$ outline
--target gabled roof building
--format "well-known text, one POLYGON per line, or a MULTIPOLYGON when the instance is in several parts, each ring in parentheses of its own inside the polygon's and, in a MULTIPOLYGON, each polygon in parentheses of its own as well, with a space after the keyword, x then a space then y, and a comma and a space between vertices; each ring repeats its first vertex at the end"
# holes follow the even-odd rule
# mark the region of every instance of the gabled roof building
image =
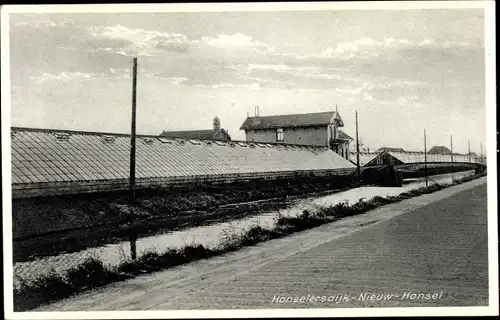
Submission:
POLYGON ((430 154, 451 154, 452 152, 447 147, 443 146, 434 146, 427 152, 430 154))
POLYGON ((299 114, 261 116, 247 117, 239 129, 245 131, 246 141, 263 142, 288 143, 301 145, 316 146, 322 146, 330 148, 347 159, 349 159, 349 144, 353 139, 340 129, 345 125, 337 110, 336 111, 299 114))
POLYGON ((187 139, 216 140, 223 141, 230 141, 231 137, 227 130, 223 129, 221 126, 219 117, 216 116, 213 120, 213 128, 208 130, 196 130, 174 131, 164 131, 159 135, 162 137, 178 138, 187 139))
POLYGON ((387 152, 404 152, 406 151, 401 148, 384 147, 382 147, 380 148, 374 152, 379 153, 386 151, 387 152))
POLYGON ((239 129, 247 131, 250 130, 259 130, 283 128, 293 128, 316 127, 321 127, 330 125, 335 123, 339 127, 343 127, 344 125, 342 120, 336 111, 330 112, 311 113, 301 114, 279 115, 248 117, 239 129))

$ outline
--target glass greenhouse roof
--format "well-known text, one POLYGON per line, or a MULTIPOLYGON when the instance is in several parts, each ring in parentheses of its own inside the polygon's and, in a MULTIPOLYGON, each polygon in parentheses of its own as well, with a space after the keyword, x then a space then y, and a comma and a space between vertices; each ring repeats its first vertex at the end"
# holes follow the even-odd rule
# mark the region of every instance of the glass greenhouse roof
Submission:
MULTIPOLYGON (((251 147, 246 142, 226 143, 217 142, 211 144, 207 141, 170 139, 162 137, 147 136, 138 136, 136 143, 136 178, 170 178, 274 172, 287 171, 332 170, 356 167, 352 163, 334 152, 325 148, 308 147, 294 148, 277 147, 271 144, 262 145, 258 143, 259 148, 251 147)), ((108 134, 20 128, 12 128, 12 184, 20 184, 129 179, 130 146, 130 136, 122 134, 108 134)))

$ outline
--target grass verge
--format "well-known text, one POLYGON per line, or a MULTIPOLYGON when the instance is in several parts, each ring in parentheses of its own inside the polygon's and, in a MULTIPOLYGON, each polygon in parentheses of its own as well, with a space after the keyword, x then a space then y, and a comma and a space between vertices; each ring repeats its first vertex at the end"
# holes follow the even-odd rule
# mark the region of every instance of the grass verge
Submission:
POLYGON ((55 272, 30 282, 21 282, 20 286, 14 290, 14 311, 21 311, 31 310, 39 306, 63 299, 78 293, 103 286, 112 283, 132 278, 138 275, 163 270, 190 262, 220 255, 265 241, 283 237, 347 217, 364 213, 381 206, 421 195, 431 193, 455 185, 470 181, 486 175, 486 172, 456 180, 450 184, 435 184, 405 192, 397 196, 383 197, 375 197, 369 201, 361 200, 351 205, 344 203, 328 206, 320 206, 311 211, 305 210, 299 215, 294 217, 279 216, 271 229, 254 226, 239 235, 232 235, 225 237, 220 245, 214 248, 208 248, 201 245, 191 245, 178 249, 172 249, 162 253, 148 252, 132 261, 125 261, 115 267, 107 267, 99 260, 92 258, 78 266, 69 270, 64 274, 56 274, 55 272))

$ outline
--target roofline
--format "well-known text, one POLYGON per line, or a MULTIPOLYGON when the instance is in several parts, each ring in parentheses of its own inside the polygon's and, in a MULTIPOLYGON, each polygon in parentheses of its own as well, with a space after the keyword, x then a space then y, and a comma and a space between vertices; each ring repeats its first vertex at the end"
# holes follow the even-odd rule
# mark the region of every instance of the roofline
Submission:
POLYGON ((263 116, 248 116, 247 119, 250 118, 264 118, 273 117, 292 116, 306 115, 313 114, 321 114, 332 113, 336 113, 336 111, 326 111, 322 112, 310 112, 304 113, 286 114, 279 114, 263 116))
MULTIPOLYGON (((392 153, 390 152, 399 153, 395 151, 391 151, 375 152, 376 151, 364 152, 361 151, 358 153, 363 154, 378 155, 384 153, 392 153)), ((425 153, 422 151, 405 151, 402 153, 421 154, 423 155, 425 153)), ((453 153, 453 155, 461 155, 465 156, 469 154, 465 153, 453 153)), ((354 151, 348 151, 352 154, 356 154, 358 152, 354 151)), ((444 154, 442 153, 432 153, 442 155, 444 154)), ((446 155, 451 155, 449 152, 443 155, 446 155)), ((483 157, 486 157, 484 154, 483 157)), ((427 154, 429 154, 428 151, 427 154)))
MULTIPOLYGON (((163 136, 166 138, 181 138, 194 140, 192 138, 184 137, 178 137, 174 135, 177 133, 191 133, 195 132, 202 133, 211 133, 214 135, 216 135, 222 132, 223 133, 230 137, 228 131, 223 128, 218 129, 220 130, 215 131, 210 129, 202 130, 193 130, 173 131, 162 131, 162 133, 160 133, 159 137, 162 137, 162 135, 166 133, 167 135, 168 136, 163 136), (172 134, 170 135, 167 134, 172 134)), ((206 139, 200 139, 203 140, 208 140, 206 139)))
MULTIPOLYGON (((39 132, 43 132, 52 133, 50 132, 59 133, 77 134, 84 135, 108 135, 120 137, 128 137, 132 135, 128 133, 116 133, 108 132, 86 131, 77 130, 59 129, 40 128, 18 127, 11 127, 11 131, 16 131, 39 132)), ((158 135, 136 134, 137 137, 154 138, 158 138, 158 135)))
POLYGON ((287 128, 294 128, 313 127, 324 127, 329 125, 331 123, 327 123, 323 124, 319 124, 299 125, 293 125, 277 126, 259 127, 251 127, 249 128, 242 125, 240 128, 240 130, 246 130, 244 131, 253 130, 264 130, 268 129, 287 128))
MULTIPOLYGON (((416 154, 420 154, 424 155, 426 153, 423 151, 405 151, 401 152, 399 151, 383 150, 385 151, 377 152, 375 151, 374 153, 382 154, 383 153, 403 153, 416 154)), ((432 153, 426 152, 427 155, 431 154, 442 155, 452 155, 450 154, 456 155, 460 155, 464 156, 469 154, 467 153, 432 153)))
POLYGON ((333 114, 328 123, 305 125, 296 126, 296 125, 292 126, 288 125, 289 126, 272 126, 263 128, 258 126, 256 127, 261 129, 259 130, 269 129, 282 128, 305 127, 320 127, 327 126, 335 120, 337 115, 339 117, 343 128, 343 122, 338 112, 336 111, 327 111, 323 112, 316 112, 304 113, 288 114, 261 116, 247 116, 242 126, 240 126, 240 130, 255 130, 257 129, 246 128, 244 125, 248 119, 267 118, 277 117, 292 116, 300 116, 313 114, 317 115, 318 114, 324 114, 333 113, 333 114))
MULTIPOLYGON (((215 139, 198 139, 186 138, 164 137, 157 135, 151 135, 137 134, 136 136, 140 138, 168 138, 184 140, 205 141, 217 141, 225 143, 237 143, 256 144, 258 143, 263 144, 267 144, 279 146, 291 146, 304 147, 318 149, 330 149, 326 146, 318 146, 298 144, 294 144, 273 142, 263 142, 253 141, 239 140, 223 141, 215 139)), ((19 127, 11 127, 11 131, 41 132, 52 133, 63 133, 85 135, 108 135, 120 137, 130 137, 132 134, 120 133, 101 132, 73 130, 59 129, 37 128, 19 127)))
POLYGON ((201 129, 199 130, 183 130, 171 131, 167 131, 163 130, 162 133, 179 133, 196 132, 212 132, 215 130, 211 129, 201 129))
POLYGON ((353 141, 356 139, 350 138, 346 139, 342 138, 338 138, 335 140, 346 141, 353 141))

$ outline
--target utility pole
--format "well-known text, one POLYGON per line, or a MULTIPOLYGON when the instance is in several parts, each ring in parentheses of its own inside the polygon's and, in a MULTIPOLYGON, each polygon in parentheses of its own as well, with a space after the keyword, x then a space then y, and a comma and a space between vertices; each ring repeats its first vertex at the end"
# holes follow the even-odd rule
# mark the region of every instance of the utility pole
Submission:
MULTIPOLYGON (((451 161, 453 164, 453 144, 452 135, 450 135, 450 139, 451 155, 451 161)), ((452 182, 455 182, 454 175, 452 171, 452 182)))
POLYGON ((137 58, 133 58, 133 66, 132 73, 133 71, 132 80, 132 107, 131 128, 131 132, 130 167, 130 200, 133 202, 135 199, 135 176, 136 144, 136 92, 137 80, 136 76, 137 72, 137 58))
MULTIPOLYGON (((137 76, 137 58, 133 58, 132 79, 132 106, 131 129, 130 170, 130 210, 132 210, 135 199, 135 173, 136 151, 136 98, 137 76)), ((129 226, 129 235, 131 251, 131 258, 135 261, 137 255, 136 250, 136 245, 137 235, 134 226, 129 226)))
POLYGON ((470 145, 470 140, 468 140, 468 161, 470 164, 471 160, 470 145))
POLYGON ((451 151, 451 162, 453 162, 453 146, 452 135, 450 135, 450 139, 451 151))
POLYGON ((426 187, 428 186, 427 169, 427 158, 426 141, 426 131, 424 128, 424 167, 426 187))
POLYGON ((358 114, 357 109, 355 114, 356 116, 356 143, 357 161, 357 174, 359 178, 360 176, 360 167, 359 150, 359 144, 358 127, 358 114))
POLYGON ((483 158, 482 145, 482 141, 480 144, 480 163, 483 164, 483 158))

